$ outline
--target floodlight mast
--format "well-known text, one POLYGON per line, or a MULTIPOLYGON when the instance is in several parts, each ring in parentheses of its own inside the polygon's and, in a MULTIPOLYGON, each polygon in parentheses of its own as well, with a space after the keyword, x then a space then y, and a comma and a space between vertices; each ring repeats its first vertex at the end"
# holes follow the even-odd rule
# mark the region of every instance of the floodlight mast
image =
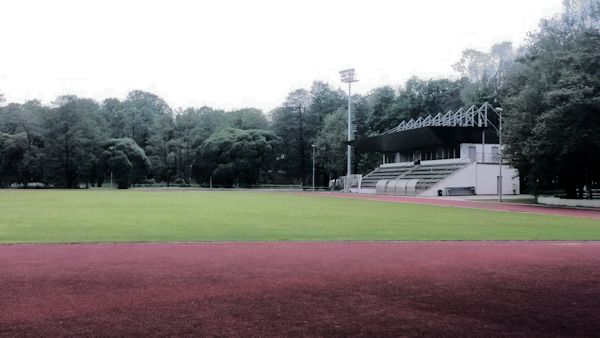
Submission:
POLYGON ((503 147, 502 140, 503 125, 502 116, 503 109, 499 107, 498 106, 495 110, 498 116, 499 120, 498 124, 499 144, 499 170, 498 183, 499 187, 498 192, 499 202, 503 202, 503 185, 502 166, 503 156, 502 145, 503 147))
POLYGON ((311 144, 312 152, 312 191, 315 191, 315 153, 315 148, 316 148, 315 144, 311 144))
MULTIPOLYGON (((346 69, 339 72, 341 76, 341 81, 348 84, 348 96, 347 125, 347 138, 348 142, 352 141, 352 128, 351 105, 351 83, 359 81, 355 77, 355 71, 352 67, 351 69, 346 69)), ((348 143, 347 150, 347 173, 346 178, 344 181, 344 191, 349 193, 351 186, 350 178, 352 169, 351 171, 352 150, 350 145, 348 143)))

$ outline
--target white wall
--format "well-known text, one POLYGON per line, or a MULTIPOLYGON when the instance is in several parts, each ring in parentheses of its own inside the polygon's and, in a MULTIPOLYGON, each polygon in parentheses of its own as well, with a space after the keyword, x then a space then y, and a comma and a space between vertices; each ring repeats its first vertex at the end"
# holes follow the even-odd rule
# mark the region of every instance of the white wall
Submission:
POLYGON ((414 166, 414 162, 401 162, 399 163, 390 163, 382 164, 380 167, 384 168, 395 167, 414 166))
POLYGON ((455 159, 451 159, 431 160, 425 160, 421 161, 422 166, 423 165, 437 165, 448 164, 465 163, 469 163, 469 161, 464 159, 458 158, 453 158, 455 159))
MULTIPOLYGON (((490 195, 497 194, 497 181, 499 174, 499 168, 498 164, 483 164, 473 164, 476 172, 476 194, 481 195, 490 195)), ((512 194, 520 194, 519 178, 517 170, 507 165, 502 165, 502 193, 507 195, 512 194)))
POLYGON ((554 205, 558 206, 581 207, 587 207, 600 208, 600 200, 591 200, 563 199, 555 197, 544 197, 540 196, 537 201, 541 204, 554 205))
POLYGON ((491 162, 493 154, 494 147, 499 147, 499 144, 485 144, 485 146, 480 143, 464 143, 460 145, 460 158, 464 160, 469 160, 469 147, 473 145, 476 149, 477 162, 491 162))
MULTIPOLYGON (((433 160, 425 160, 421 161, 421 164, 425 165, 426 164, 446 164, 465 163, 469 163, 468 159, 467 159, 453 158, 455 159, 433 160)), ((379 167, 385 168, 394 167, 411 166, 415 165, 414 164, 413 160, 409 162, 405 162, 391 163, 383 164, 379 167)))
MULTIPOLYGON (((473 163, 455 173, 436 185, 419 195, 422 196, 437 196, 437 191, 442 190, 446 195, 446 188, 453 187, 475 187, 476 195, 493 195, 497 194, 497 178, 499 174, 499 169, 498 165, 490 164, 481 164, 473 163)), ((520 193, 519 179, 517 170, 506 165, 502 166, 503 185, 502 192, 507 195, 520 193)))

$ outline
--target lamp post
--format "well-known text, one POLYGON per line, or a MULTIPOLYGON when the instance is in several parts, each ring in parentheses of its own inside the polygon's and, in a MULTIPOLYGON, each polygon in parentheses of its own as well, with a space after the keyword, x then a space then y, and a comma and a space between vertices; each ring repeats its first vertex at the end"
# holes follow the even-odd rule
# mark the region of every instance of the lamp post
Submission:
POLYGON ((499 174, 498 181, 499 187, 498 192, 499 198, 499 202, 502 202, 503 179, 502 174, 502 162, 503 158, 502 143, 502 112, 503 112, 502 108, 498 107, 494 109, 498 115, 499 119, 499 124, 498 128, 499 136, 499 174))
MULTIPOLYGON (((352 141, 352 128, 351 105, 351 83, 359 81, 355 77, 355 71, 352 67, 351 69, 346 69, 339 72, 341 76, 341 81, 348 84, 348 99, 347 122, 347 138, 348 142, 352 141)), ((351 147, 348 143, 347 150, 347 173, 344 186, 344 191, 349 193, 351 184, 350 180, 351 172, 351 147)))
POLYGON ((312 190, 315 191, 315 144, 313 144, 311 145, 312 149, 312 190))

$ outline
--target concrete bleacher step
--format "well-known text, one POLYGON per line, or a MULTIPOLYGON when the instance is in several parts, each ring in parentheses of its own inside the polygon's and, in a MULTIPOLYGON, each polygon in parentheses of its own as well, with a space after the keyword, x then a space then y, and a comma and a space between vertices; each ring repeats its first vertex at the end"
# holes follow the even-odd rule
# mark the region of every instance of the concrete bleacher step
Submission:
POLYGON ((394 180, 398 179, 405 180, 419 180, 415 187, 417 191, 424 191, 436 185, 463 168, 467 165, 466 163, 444 164, 429 164, 425 163, 420 165, 396 167, 379 167, 374 170, 363 178, 361 187, 366 188, 375 188, 378 182, 382 180, 394 180))
POLYGON ((401 167, 379 167, 363 177, 361 187, 366 188, 375 188, 377 182, 381 180, 391 180, 395 179, 412 168, 411 166, 405 166, 401 167))
POLYGON ((421 180, 418 182, 416 187, 418 191, 424 191, 436 185, 445 179, 466 166, 466 163, 457 163, 458 164, 426 165, 422 165, 414 170, 410 173, 405 176, 415 179, 421 180))

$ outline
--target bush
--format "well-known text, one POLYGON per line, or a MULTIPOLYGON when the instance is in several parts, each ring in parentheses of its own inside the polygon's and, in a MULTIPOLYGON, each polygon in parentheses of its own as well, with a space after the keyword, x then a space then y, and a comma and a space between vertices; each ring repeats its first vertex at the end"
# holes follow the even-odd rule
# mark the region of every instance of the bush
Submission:
POLYGON ((149 179, 146 179, 142 181, 141 180, 141 184, 147 184, 152 185, 156 184, 156 180, 153 178, 149 179))
POLYGON ((27 183, 26 188, 33 189, 40 189, 45 188, 45 184, 40 182, 29 182, 31 183, 27 183))

